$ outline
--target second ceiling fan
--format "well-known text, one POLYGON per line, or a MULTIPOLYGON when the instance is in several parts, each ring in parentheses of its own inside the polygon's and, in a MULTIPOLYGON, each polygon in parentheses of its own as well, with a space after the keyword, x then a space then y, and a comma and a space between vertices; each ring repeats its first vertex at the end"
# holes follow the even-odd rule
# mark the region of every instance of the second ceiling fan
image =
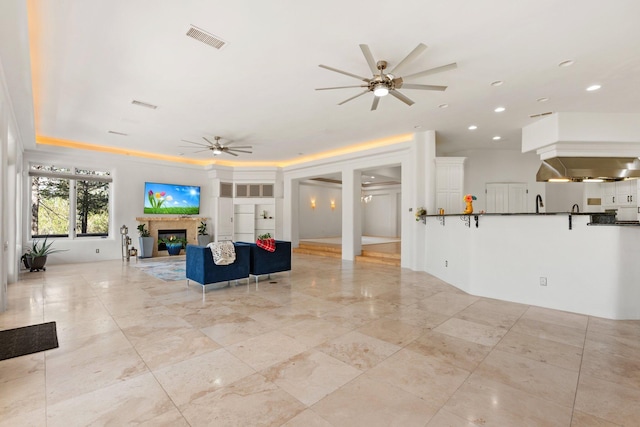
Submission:
POLYGON ((441 86, 409 83, 405 83, 405 80, 421 77, 450 70, 457 68, 457 64, 453 63, 411 74, 400 77, 401 71, 418 57, 428 47, 421 43, 392 69, 387 71, 388 61, 380 60, 376 62, 368 46, 364 44, 359 45, 373 75, 373 77, 369 78, 365 77, 324 65, 320 64, 319 67, 362 80, 366 84, 347 86, 319 88, 315 90, 328 90, 350 88, 365 88, 364 91, 341 102, 340 105, 359 97, 372 91, 374 95, 371 111, 376 110, 381 97, 390 94, 401 101, 410 106, 415 102, 397 90, 401 88, 410 89, 444 91, 448 86, 441 86))

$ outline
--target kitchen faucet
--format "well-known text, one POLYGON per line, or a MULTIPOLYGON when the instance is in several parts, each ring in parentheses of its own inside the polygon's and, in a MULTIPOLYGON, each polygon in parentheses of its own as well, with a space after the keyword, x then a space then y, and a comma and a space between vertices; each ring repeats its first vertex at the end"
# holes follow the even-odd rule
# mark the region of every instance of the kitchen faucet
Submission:
POLYGON ((571 209, 571 213, 579 213, 580 211, 579 206, 577 203, 573 205, 571 209))
POLYGON ((544 207, 544 206, 541 195, 539 193, 536 197, 536 213, 540 213, 539 210, 540 207, 544 207))

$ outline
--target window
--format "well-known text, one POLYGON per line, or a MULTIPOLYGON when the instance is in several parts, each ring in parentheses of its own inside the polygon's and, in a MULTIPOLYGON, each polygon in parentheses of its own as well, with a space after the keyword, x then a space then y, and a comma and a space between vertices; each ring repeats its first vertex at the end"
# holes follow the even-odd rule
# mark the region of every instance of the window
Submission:
POLYGON ((109 172, 89 170, 77 168, 65 168, 47 165, 31 165, 29 173, 31 180, 31 237, 47 236, 58 237, 66 237, 109 236, 109 204, 111 176, 109 172))

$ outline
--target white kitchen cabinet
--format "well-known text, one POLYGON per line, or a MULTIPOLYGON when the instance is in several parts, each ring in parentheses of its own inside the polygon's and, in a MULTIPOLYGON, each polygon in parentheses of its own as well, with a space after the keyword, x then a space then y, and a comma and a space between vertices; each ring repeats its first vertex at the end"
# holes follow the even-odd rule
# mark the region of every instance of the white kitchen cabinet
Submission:
POLYGON ((637 184, 635 178, 634 180, 617 181, 615 184, 616 195, 615 204, 619 206, 637 206, 637 184))
POLYGON ((486 196, 486 211, 489 213, 522 213, 527 212, 527 183, 487 183, 485 192, 486 196))
POLYGON ((465 157, 441 157, 435 159, 436 165, 436 210, 444 209, 445 213, 461 213, 464 209, 465 205, 463 199, 464 165, 465 157))
POLYGON ((606 183, 602 183, 602 206, 614 206, 616 198, 616 186, 614 182, 608 182, 606 183))

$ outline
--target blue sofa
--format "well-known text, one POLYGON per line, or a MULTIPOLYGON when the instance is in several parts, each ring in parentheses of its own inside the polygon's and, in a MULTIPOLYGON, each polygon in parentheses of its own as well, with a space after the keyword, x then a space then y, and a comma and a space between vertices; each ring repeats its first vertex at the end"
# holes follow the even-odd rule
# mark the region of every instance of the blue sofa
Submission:
POLYGON ((203 285, 203 295, 207 284, 226 282, 215 288, 228 287, 230 280, 247 279, 247 284, 249 283, 250 257, 250 249, 248 245, 234 243, 236 258, 234 263, 227 265, 216 265, 213 260, 212 254, 210 248, 203 246, 188 244, 186 250, 186 270, 187 286, 189 286, 189 279, 203 285))
POLYGON ((291 242, 276 240, 276 249, 273 253, 258 247, 256 243, 238 243, 246 245, 250 248, 250 274, 255 276, 256 284, 260 275, 268 274, 291 270, 291 242))

